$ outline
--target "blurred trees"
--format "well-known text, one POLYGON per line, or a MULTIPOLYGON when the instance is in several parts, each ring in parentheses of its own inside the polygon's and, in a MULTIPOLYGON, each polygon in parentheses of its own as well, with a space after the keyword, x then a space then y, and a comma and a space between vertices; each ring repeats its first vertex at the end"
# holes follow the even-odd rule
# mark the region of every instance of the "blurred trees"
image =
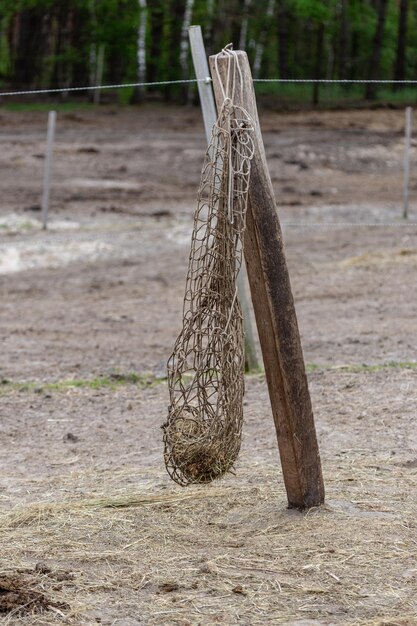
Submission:
MULTIPOLYGON (((409 4, 409 0, 399 0, 399 9, 398 30, 396 54, 396 58, 394 72, 394 80, 403 80, 405 77, 406 55, 407 22, 409 4)), ((398 89, 398 86, 394 86, 394 89, 398 89)))
MULTIPOLYGON (((247 50, 255 77, 368 79, 402 80, 417 77, 417 48, 413 43, 417 37, 417 0, 248 0, 0 0, 0 81, 14 88, 40 88, 92 85, 97 78, 98 59, 104 57, 104 82, 119 82, 176 80, 193 76, 186 35, 189 22, 202 25, 208 53, 216 52, 232 40, 235 48, 243 47, 247 50)), ((183 91, 174 86, 164 92, 167 98, 184 96, 183 91)), ((369 99, 375 95, 376 87, 369 85, 364 91, 369 99)), ((141 92, 136 90, 132 96, 139 100, 141 92)), ((313 97, 318 100, 318 86, 313 97)))

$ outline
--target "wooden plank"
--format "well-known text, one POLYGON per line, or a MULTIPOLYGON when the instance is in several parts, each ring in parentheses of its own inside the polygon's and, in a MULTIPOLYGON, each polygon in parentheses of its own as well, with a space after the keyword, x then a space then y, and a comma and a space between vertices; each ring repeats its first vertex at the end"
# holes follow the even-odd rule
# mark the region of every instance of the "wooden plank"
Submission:
POLYGON ((50 111, 48 115, 47 143, 46 150, 44 170, 42 204, 41 202, 42 214, 41 212, 43 229, 47 229, 47 225, 49 206, 50 184, 51 178, 52 160, 56 118, 56 111, 50 111))
MULTIPOLYGON (((289 507, 304 508, 321 505, 324 500, 324 489, 318 445, 298 326, 284 250, 283 240, 261 134, 251 73, 246 53, 238 50, 236 56, 241 72, 237 72, 233 101, 247 110, 254 123, 255 154, 252 162, 245 242, 245 255, 251 293, 264 361, 266 377, 277 435, 279 449, 289 507)), ((223 100, 221 83, 226 90, 227 68, 231 57, 222 53, 218 58, 218 75, 215 66, 215 56, 209 58, 217 107, 221 106, 223 100)))
MULTIPOLYGON (((207 142, 210 145, 212 134, 212 130, 217 118, 217 110, 214 98, 209 69, 200 25, 194 25, 189 28, 189 35, 192 57, 196 78, 202 80, 197 83, 204 123, 207 142), (207 79, 204 83, 202 79, 207 79)), ((244 267, 242 266, 238 279, 238 288, 239 298, 242 310, 245 341, 245 367, 246 371, 252 371, 259 368, 256 351, 250 315, 250 310, 245 279, 244 267)))

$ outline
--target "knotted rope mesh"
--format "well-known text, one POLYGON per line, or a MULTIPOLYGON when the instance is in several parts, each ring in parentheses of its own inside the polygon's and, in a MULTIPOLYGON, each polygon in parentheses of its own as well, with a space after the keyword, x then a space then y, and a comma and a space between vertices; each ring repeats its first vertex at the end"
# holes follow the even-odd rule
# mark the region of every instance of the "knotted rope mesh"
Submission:
POLYGON ((167 470, 173 480, 182 485, 208 482, 222 475, 232 467, 240 450, 243 415, 242 405, 244 390, 244 347, 241 309, 237 295, 237 277, 241 266, 251 160, 254 150, 252 137, 253 129, 251 119, 244 109, 234 105, 231 98, 225 97, 204 162, 194 219, 183 311, 183 326, 168 363, 168 383, 170 398, 168 419, 164 426, 164 457, 167 470))

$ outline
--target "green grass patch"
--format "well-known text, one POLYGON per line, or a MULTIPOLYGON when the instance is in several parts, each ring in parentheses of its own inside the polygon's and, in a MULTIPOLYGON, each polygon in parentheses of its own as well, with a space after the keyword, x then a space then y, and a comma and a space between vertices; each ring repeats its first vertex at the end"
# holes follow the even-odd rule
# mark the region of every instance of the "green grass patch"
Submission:
MULTIPOLYGON (((379 364, 345 364, 339 365, 323 364, 307 363, 305 367, 307 373, 312 373, 320 371, 335 371, 359 373, 364 372, 375 372, 384 371, 392 369, 396 370, 411 369, 417 369, 417 361, 390 361, 390 362, 379 364)), ((259 369, 250 373, 250 375, 259 375, 263 376, 265 372, 263 368, 259 368, 259 369)))
MULTIPOLYGON (((314 84, 310 83, 271 83, 255 82, 255 89, 258 96, 275 96, 282 102, 290 104, 312 104, 314 84)), ((338 105, 357 106, 366 102, 365 96, 366 84, 319 84, 319 106, 338 105)), ((391 90, 390 85, 382 85, 377 89, 375 99, 371 102, 374 104, 402 106, 414 104, 417 98, 417 86, 411 86, 395 91, 391 90)))
POLYGON ((382 364, 376 364, 372 365, 368 364, 359 364, 336 366, 330 367, 326 369, 337 370, 351 372, 376 372, 383 371, 391 369, 399 370, 408 369, 417 369, 417 361, 405 361, 403 362, 392 361, 382 364))
POLYGON ((319 371, 337 371, 358 373, 363 372, 374 372, 385 371, 391 369, 399 370, 404 369, 417 369, 417 361, 403 361, 405 362, 390 361, 390 362, 379 364, 349 364, 335 365, 325 364, 321 365, 315 364, 306 364, 306 371, 309 373, 319 371))
POLYGON ((147 388, 152 387, 164 381, 166 379, 160 379, 148 373, 140 374, 132 372, 130 373, 113 373, 107 376, 101 376, 91 379, 71 379, 47 383, 43 383, 34 381, 20 382, 11 381, 4 379, 0 381, 0 396, 12 392, 33 392, 41 394, 51 392, 64 392, 73 389, 90 389, 94 390, 106 388, 115 389, 122 386, 129 385, 135 385, 141 388, 147 388))
MULTIPOLYGON (((0 380, 0 396, 13 392, 32 392, 42 394, 53 392, 64 392, 73 389, 110 389, 114 390, 127 385, 134 385, 142 389, 154 387, 166 381, 166 378, 158 378, 149 373, 141 373, 132 372, 128 373, 115 373, 90 379, 72 379, 46 383, 34 381, 21 382, 11 381, 6 379, 0 380)), ((370 373, 390 370, 417 370, 417 361, 391 361, 383 364, 348 364, 344 365, 316 364, 312 363, 306 364, 307 374, 319 371, 336 371, 356 373, 370 373)), ((249 376, 264 377, 265 373, 262 367, 250 372, 249 376)))

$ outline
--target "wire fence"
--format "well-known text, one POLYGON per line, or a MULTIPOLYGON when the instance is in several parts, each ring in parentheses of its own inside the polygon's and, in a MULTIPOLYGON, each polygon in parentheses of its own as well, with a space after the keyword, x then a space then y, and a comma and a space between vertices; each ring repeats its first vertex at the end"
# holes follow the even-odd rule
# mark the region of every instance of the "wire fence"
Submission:
MULTIPOLYGON (((128 88, 166 87, 173 85, 190 85, 200 83, 211 84, 212 80, 210 76, 203 78, 186 79, 162 81, 138 82, 93 85, 74 87, 21 90, 0 92, 0 98, 5 97, 39 95, 84 92, 99 90, 114 90, 128 88)), ((333 85, 354 84, 399 85, 417 85, 417 79, 396 80, 378 79, 333 79, 321 78, 317 79, 311 78, 253 78, 254 83, 301 84, 329 84, 333 85)), ((296 227, 301 228, 336 229, 347 227, 377 227, 402 228, 417 226, 417 222, 403 220, 396 222, 318 222, 300 221, 282 222, 283 227, 292 228, 296 227)))
POLYGON ((390 85, 417 84, 417 80, 412 79, 410 80, 400 80, 378 79, 327 79, 323 78, 317 79, 305 78, 307 79, 299 78, 300 79, 292 78, 258 78, 253 80, 253 82, 294 83, 307 83, 312 84, 316 83, 329 84, 386 84, 390 85))
MULTIPOLYGON (((0 92, 0 97, 4 97, 30 95, 40 95, 89 91, 130 88, 163 87, 173 85, 184 85, 189 84, 204 83, 208 84, 212 82, 211 76, 201 79, 185 79, 165 81, 139 82, 95 85, 74 87, 19 90, 0 92)), ((253 83, 310 84, 353 84, 408 85, 417 85, 417 79, 392 80, 386 79, 331 79, 321 78, 317 79, 309 78, 254 78, 253 83)))
POLYGON ((211 78, 207 77, 206 79, 194 79, 167 81, 141 82, 103 85, 98 85, 60 88, 27 90, 3 92, 0 92, 0 97, 10 96, 33 95, 76 92, 89 91, 108 89, 116 89, 142 87, 168 86, 170 85, 191 84, 201 82, 211 82, 211 78))

